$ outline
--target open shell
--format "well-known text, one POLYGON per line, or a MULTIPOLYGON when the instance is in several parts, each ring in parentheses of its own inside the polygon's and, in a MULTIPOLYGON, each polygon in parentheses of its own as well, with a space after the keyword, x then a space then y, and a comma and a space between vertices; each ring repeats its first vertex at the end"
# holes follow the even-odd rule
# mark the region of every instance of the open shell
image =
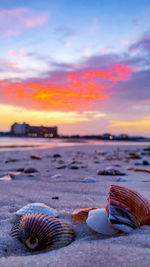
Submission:
POLYGON ((89 211, 93 210, 94 209, 98 209, 98 207, 89 207, 91 208, 86 208, 76 209, 73 211, 72 216, 73 220, 79 222, 86 222, 86 220, 88 216, 89 211))
POLYGON ((98 233, 100 233, 104 235, 114 235, 118 233, 118 230, 114 228, 108 220, 108 215, 105 209, 94 209, 89 212, 88 217, 86 221, 87 225, 93 230, 98 233))
POLYGON ((68 245, 70 243, 73 241, 75 235, 73 230, 70 225, 69 225, 65 222, 58 219, 59 218, 54 218, 46 215, 40 214, 27 214, 23 216, 22 216, 18 222, 14 224, 14 225, 11 231, 11 236, 15 238, 18 238, 28 249, 34 251, 34 250, 53 249, 68 245))
POLYGON ((150 200, 146 198, 137 192, 133 190, 123 187, 115 185, 111 185, 108 197, 108 203, 106 209, 108 213, 110 222, 120 229, 124 230, 121 226, 125 225, 128 227, 133 229, 145 224, 150 225, 150 200))
POLYGON ((39 214, 43 214, 53 217, 58 217, 59 215, 59 213, 54 209, 48 206, 43 203, 31 203, 29 204, 28 204, 23 207, 16 212, 17 217, 18 216, 22 216, 26 214, 34 214, 38 213, 39 214))

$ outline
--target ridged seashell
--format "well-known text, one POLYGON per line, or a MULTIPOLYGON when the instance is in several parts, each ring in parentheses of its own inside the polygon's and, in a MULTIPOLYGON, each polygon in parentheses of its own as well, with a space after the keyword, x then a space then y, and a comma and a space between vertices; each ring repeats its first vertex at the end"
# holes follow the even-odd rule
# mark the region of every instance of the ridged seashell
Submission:
POLYGON ((62 247, 67 245, 73 241, 75 235, 73 229, 67 223, 60 220, 46 215, 40 214, 27 214, 23 216, 22 216, 18 222, 14 224, 14 225, 11 231, 11 236, 18 239, 30 250, 35 251, 33 250, 53 249, 62 247))
POLYGON ((135 191, 132 190, 127 188, 115 185, 111 185, 108 198, 108 204, 106 208, 107 211, 109 215, 109 219, 112 224, 113 224, 119 229, 125 232, 129 232, 129 228, 133 229, 145 224, 149 225, 150 223, 150 200, 145 198, 145 197, 135 191), (124 231, 124 226, 127 226, 127 231, 124 231))
POLYGON ((59 213, 54 209, 48 206, 43 203, 32 203, 28 204, 23 207, 16 212, 16 215, 21 216, 25 215, 26 214, 37 214, 35 213, 43 214, 53 217, 58 217, 59 215, 59 213))
POLYGON ((86 222, 86 220, 88 216, 89 211, 93 210, 94 209, 98 209, 98 207, 90 207, 92 208, 87 208, 75 209, 72 214, 73 221, 74 220, 78 222, 86 222))
POLYGON ((118 230, 114 228, 112 224, 108 221, 108 215, 105 209, 94 209, 89 212, 88 217, 86 221, 87 225, 93 230, 98 233, 100 233, 106 235, 113 235, 118 233, 118 230))

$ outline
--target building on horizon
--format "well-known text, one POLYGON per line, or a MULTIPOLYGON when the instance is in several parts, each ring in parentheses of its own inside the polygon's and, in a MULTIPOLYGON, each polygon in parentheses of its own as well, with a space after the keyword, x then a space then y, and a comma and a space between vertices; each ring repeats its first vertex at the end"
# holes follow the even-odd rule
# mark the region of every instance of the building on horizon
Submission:
POLYGON ((11 127, 11 129, 10 131, 12 135, 19 136, 37 137, 57 137, 58 135, 58 129, 57 127, 53 127, 37 126, 30 126, 30 125, 25 123, 25 122, 21 124, 15 122, 11 127))

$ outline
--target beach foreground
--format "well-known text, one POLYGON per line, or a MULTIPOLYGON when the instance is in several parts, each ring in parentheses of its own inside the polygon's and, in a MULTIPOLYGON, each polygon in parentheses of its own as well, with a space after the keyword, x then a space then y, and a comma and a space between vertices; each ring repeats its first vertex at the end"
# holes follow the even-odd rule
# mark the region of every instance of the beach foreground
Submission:
POLYGON ((95 146, 88 145, 80 146, 60 147, 44 149, 38 149, 22 151, 1 151, 0 170, 0 177, 4 177, 9 173, 13 179, 9 181, 0 180, 0 266, 9 266, 13 267, 20 266, 53 266, 57 267, 72 266, 133 266, 149 266, 150 258, 150 226, 143 226, 138 229, 134 230, 128 235, 119 235, 110 237, 90 232, 86 224, 82 223, 74 222, 71 216, 72 212, 77 208, 92 207, 105 207, 107 203, 107 198, 110 185, 115 184, 130 188, 150 198, 150 173, 146 172, 135 171, 134 169, 140 169, 150 170, 150 165, 144 165, 143 161, 150 162, 150 152, 145 150, 146 145, 132 146, 95 146), (55 250, 44 252, 29 252, 24 245, 10 236, 10 231, 12 227, 16 211, 27 204, 35 202, 41 202, 56 209, 59 213, 61 219, 67 222, 72 226, 76 233, 76 239, 68 246, 55 250), (127 174, 125 176, 97 175, 97 171, 105 167, 113 167, 127 174), (34 168, 39 172, 31 174, 21 171, 29 167, 34 168), (84 178, 92 177, 94 182, 85 182, 84 178), (34 159, 31 155, 38 156, 42 159, 34 159), (134 155, 140 155, 140 157, 133 159, 134 155), (77 168, 70 167, 75 165, 77 168))

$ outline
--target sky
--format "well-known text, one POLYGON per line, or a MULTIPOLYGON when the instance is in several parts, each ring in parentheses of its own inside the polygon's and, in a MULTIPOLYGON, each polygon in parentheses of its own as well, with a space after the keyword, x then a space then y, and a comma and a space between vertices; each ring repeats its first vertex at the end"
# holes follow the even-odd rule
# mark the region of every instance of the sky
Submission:
POLYGON ((150 136, 150 15, 150 0, 78 0, 74 1, 66 0, 0 0, 0 127, 0 131, 8 131, 14 122, 21 123, 25 122, 31 125, 58 126, 58 134, 63 135, 70 135, 77 134, 84 135, 109 133, 116 134, 125 133, 131 135, 150 136))

